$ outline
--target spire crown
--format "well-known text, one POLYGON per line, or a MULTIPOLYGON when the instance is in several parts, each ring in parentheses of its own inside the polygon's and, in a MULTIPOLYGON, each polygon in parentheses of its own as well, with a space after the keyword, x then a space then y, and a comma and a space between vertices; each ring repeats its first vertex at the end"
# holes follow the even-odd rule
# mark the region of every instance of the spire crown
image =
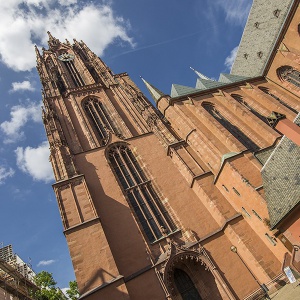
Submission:
POLYGON ((42 57, 37 46, 37 45, 34 46, 36 55, 36 61, 38 65, 41 61, 42 57))
POLYGON ((143 81, 147 88, 150 94, 154 100, 156 104, 157 104, 160 99, 164 96, 165 96, 165 94, 155 87, 149 83, 141 76, 140 77, 142 81, 143 81))
POLYGON ((200 79, 208 80, 215 81, 213 80, 208 77, 204 75, 198 71, 191 67, 190 66, 191 71, 192 69, 200 79))

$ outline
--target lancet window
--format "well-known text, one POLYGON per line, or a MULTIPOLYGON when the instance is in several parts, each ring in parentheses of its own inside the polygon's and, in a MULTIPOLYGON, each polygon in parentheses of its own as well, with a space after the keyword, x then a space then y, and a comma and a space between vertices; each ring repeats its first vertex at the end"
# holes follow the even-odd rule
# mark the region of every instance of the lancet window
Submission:
POLYGON ((259 85, 259 89, 265 93, 269 95, 279 102, 281 104, 289 109, 295 113, 298 113, 297 110, 296 110, 287 103, 274 94, 270 92, 268 88, 260 86, 259 85))
POLYGON ((57 69, 54 68, 52 71, 52 86, 54 81, 60 93, 63 94, 66 90, 65 84, 64 83, 62 79, 60 74, 57 69))
POLYGON ((99 101, 99 99, 92 97, 90 97, 85 101, 83 105, 85 110, 90 118, 91 121, 99 136, 101 146, 105 145, 107 141, 108 137, 108 132, 110 131, 116 133, 114 134, 119 134, 118 130, 114 122, 113 121, 104 105, 99 101))
POLYGON ((252 151, 257 151, 259 148, 253 141, 236 126, 230 122, 217 110, 215 106, 210 103, 204 103, 202 106, 210 115, 214 117, 216 121, 217 121, 225 128, 238 140, 248 149, 252 151))
POLYGON ((175 230, 175 226, 153 187, 150 180, 145 175, 131 150, 124 144, 114 145, 109 151, 108 157, 115 174, 119 181, 122 188, 138 222, 149 241, 152 242, 162 237, 164 233, 169 233, 175 230))
POLYGON ((300 72, 292 67, 290 66, 283 66, 277 69, 277 74, 278 76, 281 80, 289 82, 296 86, 298 89, 300 86, 300 72))
POLYGON ((197 300, 202 300, 197 289, 196 288, 193 282, 189 276, 186 272, 180 269, 176 268, 174 271, 174 281, 177 289, 181 296, 183 300, 188 300, 192 299, 197 300))
POLYGON ((232 97, 242 105, 250 111, 261 120, 264 122, 268 124, 266 116, 263 115, 263 112, 259 111, 259 108, 249 104, 241 95, 235 94, 231 94, 232 97))
POLYGON ((64 63, 71 77, 73 82, 76 87, 84 86, 85 83, 84 82, 80 74, 75 66, 74 61, 70 60, 72 61, 65 61, 64 63))

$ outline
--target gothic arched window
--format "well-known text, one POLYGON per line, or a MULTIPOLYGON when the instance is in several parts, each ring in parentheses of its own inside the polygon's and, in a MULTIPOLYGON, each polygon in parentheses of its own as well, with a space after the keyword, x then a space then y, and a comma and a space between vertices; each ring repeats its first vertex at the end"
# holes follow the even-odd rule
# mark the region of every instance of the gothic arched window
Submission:
POLYGON ((138 222, 142 228, 149 241, 152 242, 162 237, 164 233, 169 233, 175 230, 175 226, 165 208, 161 202, 150 181, 145 175, 131 150, 124 144, 114 146, 109 150, 108 155, 109 162, 110 162, 115 174, 119 181, 128 200, 130 206, 138 222))
POLYGON ((215 106, 210 103, 205 103, 202 105, 205 110, 211 115, 225 128, 238 140, 248 149, 252 151, 257 151, 259 148, 251 139, 236 126, 227 120, 215 107, 215 106))
POLYGON ((265 93, 269 95, 279 102, 281 104, 295 113, 298 113, 297 110, 296 110, 287 103, 281 99, 277 96, 270 92, 268 88, 261 86, 258 87, 258 88, 265 93))
POLYGON ((106 144, 108 137, 108 132, 110 131, 116 133, 114 134, 119 134, 118 130, 106 109, 104 105, 96 98, 91 97, 84 101, 83 107, 89 116, 100 138, 100 142, 101 146, 106 144))
POLYGON ((277 74, 279 78, 283 81, 286 81, 291 83, 297 87, 298 89, 300 86, 300 72, 297 70, 293 69, 293 67, 289 66, 283 66, 277 69, 277 74))
POLYGON ((76 87, 84 86, 85 84, 83 79, 74 62, 74 55, 70 54, 71 53, 63 52, 64 51, 60 52, 59 58, 67 70, 70 75, 73 82, 76 87))
POLYGON ((254 106, 249 104, 241 95, 235 94, 231 94, 232 97, 242 105, 250 111, 261 120, 264 122, 268 124, 266 116, 264 116, 262 112, 260 112, 258 107, 254 107, 254 106))
POLYGON ((180 294, 183 300, 202 300, 197 289, 189 276, 186 272, 180 269, 176 268, 174 271, 174 281, 178 291, 180 294))

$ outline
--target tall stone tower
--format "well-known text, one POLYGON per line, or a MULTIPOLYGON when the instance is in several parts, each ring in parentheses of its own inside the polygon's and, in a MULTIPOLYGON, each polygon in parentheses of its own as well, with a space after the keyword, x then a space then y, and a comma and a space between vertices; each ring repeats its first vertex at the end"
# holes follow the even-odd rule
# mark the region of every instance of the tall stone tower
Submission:
POLYGON ((256 297, 263 292, 262 283, 272 289, 282 277, 282 263, 289 244, 284 245, 276 239, 268 221, 269 216, 261 173, 262 165, 282 135, 268 124, 284 116, 291 123, 299 109, 299 98, 261 76, 251 79, 223 73, 222 82, 212 81, 198 72, 197 89, 175 86, 173 97, 166 95, 144 80, 157 105, 157 111, 125 73, 115 74, 82 42, 61 42, 49 33, 49 48, 41 53, 36 47, 37 67, 43 87, 43 118, 50 147, 50 158, 55 176, 54 188, 80 292, 82 299, 241 299, 251 294, 256 297))

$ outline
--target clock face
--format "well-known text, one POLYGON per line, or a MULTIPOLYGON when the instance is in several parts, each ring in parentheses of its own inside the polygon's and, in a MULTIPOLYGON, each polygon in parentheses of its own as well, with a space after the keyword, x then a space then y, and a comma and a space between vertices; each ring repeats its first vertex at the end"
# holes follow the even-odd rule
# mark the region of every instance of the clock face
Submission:
POLYGON ((74 59, 74 55, 69 53, 64 53, 60 55, 59 54, 58 59, 60 59, 62 61, 70 61, 74 59))

